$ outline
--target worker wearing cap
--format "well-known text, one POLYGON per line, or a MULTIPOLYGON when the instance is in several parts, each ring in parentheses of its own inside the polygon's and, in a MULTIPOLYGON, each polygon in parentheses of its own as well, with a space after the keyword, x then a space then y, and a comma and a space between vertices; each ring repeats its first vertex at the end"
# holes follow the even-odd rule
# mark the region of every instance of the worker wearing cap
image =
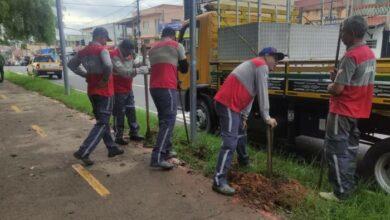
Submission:
POLYGON ((369 118, 371 113, 376 65, 376 61, 375 56, 371 49, 364 43, 363 39, 368 27, 367 23, 363 17, 359 16, 353 16, 346 19, 342 25, 341 39, 348 49, 341 60, 339 69, 331 73, 333 82, 328 87, 328 91, 331 95, 330 102, 330 107, 327 121, 325 141, 325 147, 326 157, 329 169, 329 180, 333 188, 333 192, 329 193, 321 192, 320 196, 326 199, 337 201, 347 199, 356 190, 356 181, 355 177, 357 153, 358 151, 360 134, 358 126, 358 120, 362 118, 369 118))
POLYGON ((109 52, 113 63, 114 91, 115 94, 113 112, 114 120, 115 142, 121 145, 126 145, 129 143, 123 139, 124 123, 125 115, 126 115, 130 131, 129 132, 130 140, 137 141, 142 141, 144 138, 138 134, 139 126, 136 120, 136 115, 134 97, 132 86, 133 78, 138 74, 146 74, 149 72, 149 68, 145 66, 136 67, 134 63, 135 51, 135 46, 130 40, 126 39, 120 43, 118 48, 117 48, 109 52))
POLYGON ((162 31, 162 39, 153 45, 149 52, 149 57, 151 65, 150 92, 158 112, 159 124, 159 130, 156 143, 152 153, 151 162, 151 166, 166 169, 172 169, 174 166, 166 160, 172 157, 176 156, 172 149, 172 134, 176 118, 177 110, 177 73, 178 69, 183 73, 188 72, 188 65, 185 54, 185 50, 182 44, 176 42, 176 34, 174 30, 168 27, 162 31))
POLYGON ((92 105, 94 115, 96 119, 96 123, 85 140, 80 147, 74 154, 75 158, 82 160, 87 166, 93 164, 93 162, 89 157, 102 138, 108 150, 108 157, 112 157, 125 153, 114 142, 111 136, 109 122, 112 111, 114 89, 112 71, 112 64, 108 50, 105 47, 107 41, 111 41, 106 28, 98 27, 93 30, 93 40, 90 44, 80 51, 69 61, 68 66, 70 69, 78 75, 85 78, 88 84, 88 95, 92 105), (80 67, 81 63, 84 69, 80 67))
POLYGON ((284 59, 284 54, 280 53, 274 48, 269 47, 263 49, 256 58, 246 61, 235 68, 232 72, 226 79, 214 98, 216 111, 219 118, 221 130, 222 144, 219 154, 214 179, 213 190, 224 195, 233 195, 236 191, 227 184, 227 173, 231 165, 234 153, 237 149, 238 158, 240 165, 248 165, 248 156, 246 152, 246 139, 238 140, 245 137, 245 133, 246 121, 250 112, 255 95, 258 97, 258 101, 260 113, 266 124, 272 127, 278 126, 276 120, 270 117, 269 112, 268 83, 268 73, 274 69, 278 61, 284 59))

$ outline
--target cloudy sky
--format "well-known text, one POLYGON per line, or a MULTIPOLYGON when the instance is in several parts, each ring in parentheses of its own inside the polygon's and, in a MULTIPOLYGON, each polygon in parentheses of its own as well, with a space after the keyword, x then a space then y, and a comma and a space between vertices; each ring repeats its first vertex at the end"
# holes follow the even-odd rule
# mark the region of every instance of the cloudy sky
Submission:
MULTIPOLYGON (((77 34, 78 32, 73 29, 79 29, 85 27, 108 23, 120 20, 127 17, 136 12, 136 0, 109 0, 111 1, 103 0, 63 0, 64 12, 64 22, 66 29, 66 33, 73 33, 77 34)), ((182 5, 184 0, 141 0, 141 9, 147 8, 161 4, 173 4, 182 5)))

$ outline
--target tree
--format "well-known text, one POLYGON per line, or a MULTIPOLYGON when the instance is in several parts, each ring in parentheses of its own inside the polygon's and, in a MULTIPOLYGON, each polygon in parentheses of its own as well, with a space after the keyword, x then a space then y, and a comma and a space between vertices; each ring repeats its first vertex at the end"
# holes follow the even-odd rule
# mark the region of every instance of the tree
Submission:
POLYGON ((5 32, 4 36, 8 39, 27 40, 32 37, 36 42, 44 42, 51 45, 55 40, 55 16, 53 12, 54 0, 0 0, 0 25, 3 26, 5 32))

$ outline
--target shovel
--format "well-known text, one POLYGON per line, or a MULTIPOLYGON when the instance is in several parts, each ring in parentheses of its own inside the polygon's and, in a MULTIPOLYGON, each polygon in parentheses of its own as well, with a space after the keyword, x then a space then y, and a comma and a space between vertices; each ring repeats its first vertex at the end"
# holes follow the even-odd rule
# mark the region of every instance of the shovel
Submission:
POLYGON ((272 161, 272 152, 273 144, 274 134, 273 129, 272 127, 268 125, 267 128, 267 174, 270 178, 273 174, 272 161))
MULTIPOLYGON (((151 142, 152 137, 151 133, 150 124, 150 119, 149 100, 149 91, 148 80, 148 76, 146 73, 144 76, 144 82, 145 96, 146 114, 146 131, 145 138, 144 147, 150 147, 148 146, 151 142)), ((142 65, 146 66, 146 46, 144 45, 142 45, 141 49, 142 57, 143 55, 142 65)))

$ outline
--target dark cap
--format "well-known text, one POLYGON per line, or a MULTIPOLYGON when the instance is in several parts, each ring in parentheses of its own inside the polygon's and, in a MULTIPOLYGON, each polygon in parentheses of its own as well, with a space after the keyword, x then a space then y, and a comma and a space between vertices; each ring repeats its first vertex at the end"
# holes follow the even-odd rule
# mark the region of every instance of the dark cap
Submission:
POLYGON ((96 27, 93 31, 92 36, 93 34, 93 38, 100 37, 104 37, 108 40, 106 41, 112 41, 109 37, 109 35, 107 29, 103 27, 96 27))
POLYGON ((162 38, 167 37, 176 36, 176 32, 173 28, 169 27, 165 27, 162 31, 162 35, 161 36, 162 38))
POLYGON ((277 49, 272 47, 267 47, 265 48, 264 48, 259 52, 259 56, 266 56, 266 55, 270 56, 274 56, 277 61, 283 60, 285 56, 283 53, 279 52, 277 52, 277 49))
POLYGON ((124 39, 120 44, 119 46, 124 49, 129 50, 133 50, 135 49, 135 45, 134 42, 128 39, 124 39))

